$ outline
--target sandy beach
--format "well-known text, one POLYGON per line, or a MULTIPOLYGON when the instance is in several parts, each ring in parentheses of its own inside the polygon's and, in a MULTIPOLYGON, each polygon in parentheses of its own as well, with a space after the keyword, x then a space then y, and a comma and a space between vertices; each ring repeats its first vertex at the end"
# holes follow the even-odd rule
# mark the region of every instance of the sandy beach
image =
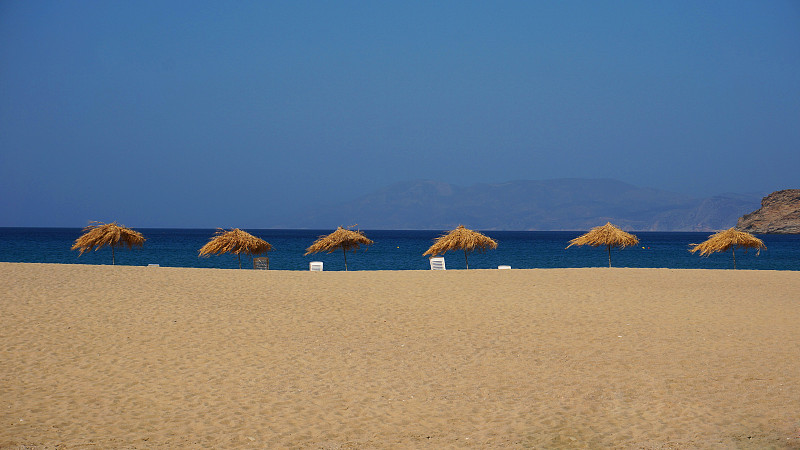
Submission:
POLYGON ((800 448, 800 272, 645 269, 569 269, 440 271, 306 272, 0 263, 0 448, 329 448, 800 448))

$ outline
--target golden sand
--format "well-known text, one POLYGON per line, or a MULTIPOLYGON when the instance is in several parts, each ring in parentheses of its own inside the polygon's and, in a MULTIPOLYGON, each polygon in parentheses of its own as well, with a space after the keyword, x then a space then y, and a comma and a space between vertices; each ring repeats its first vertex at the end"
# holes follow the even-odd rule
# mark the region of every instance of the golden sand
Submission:
POLYGON ((443 271, 305 272, 0 263, 0 448, 556 448, 800 448, 800 272, 643 269, 575 269, 443 271))

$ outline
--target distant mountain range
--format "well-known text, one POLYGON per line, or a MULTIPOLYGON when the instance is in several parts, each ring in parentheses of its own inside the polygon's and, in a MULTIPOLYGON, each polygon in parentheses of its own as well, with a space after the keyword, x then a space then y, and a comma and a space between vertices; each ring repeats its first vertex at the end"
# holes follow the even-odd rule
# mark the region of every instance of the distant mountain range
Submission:
POLYGON ((496 184, 479 184, 463 187, 441 182, 425 180, 398 183, 368 194, 354 200, 320 210, 299 219, 307 228, 327 228, 357 224, 360 229, 448 229, 460 224, 483 230, 586 230, 609 221, 624 229, 642 231, 711 231, 734 226, 740 216, 758 209, 763 193, 743 194, 723 194, 707 198, 698 198, 656 189, 639 187, 611 179, 557 179, 514 181, 496 184))

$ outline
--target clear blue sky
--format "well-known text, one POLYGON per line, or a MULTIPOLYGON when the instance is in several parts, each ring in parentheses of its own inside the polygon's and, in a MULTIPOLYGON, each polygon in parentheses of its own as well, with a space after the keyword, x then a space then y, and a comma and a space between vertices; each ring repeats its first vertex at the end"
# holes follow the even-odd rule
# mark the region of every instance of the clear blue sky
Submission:
POLYGON ((88 220, 119 221, 133 227, 271 227, 284 223, 284 217, 328 203, 348 200, 398 181, 431 179, 464 185, 526 179, 613 178, 634 184, 702 196, 726 192, 761 192, 800 187, 800 1, 440 1, 236 1, 5 1, 0 2, 0 226, 84 226, 88 220))

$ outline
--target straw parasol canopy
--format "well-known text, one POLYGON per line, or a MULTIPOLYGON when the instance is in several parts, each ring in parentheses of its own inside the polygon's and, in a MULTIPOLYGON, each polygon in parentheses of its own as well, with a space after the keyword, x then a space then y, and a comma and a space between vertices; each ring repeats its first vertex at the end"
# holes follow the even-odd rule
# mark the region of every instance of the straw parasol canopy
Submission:
POLYGON ((360 231, 349 230, 339 226, 336 231, 328 235, 320 236, 311 246, 306 249, 305 255, 322 252, 332 253, 334 250, 342 249, 344 256, 345 270, 348 270, 346 255, 347 250, 357 251, 361 245, 371 245, 375 242, 368 238, 360 231))
POLYGON ((694 253, 699 251, 701 256, 708 256, 712 253, 719 252, 724 252, 730 249, 732 250, 734 270, 736 267, 735 248, 743 248, 747 249, 752 248, 757 249, 757 256, 761 249, 766 249, 765 244, 761 240, 746 232, 739 231, 734 228, 730 229, 718 232, 710 236, 707 240, 700 244, 689 244, 693 247, 689 251, 694 253))
POLYGON ((138 232, 114 222, 108 224, 96 221, 91 221, 89 225, 83 229, 84 234, 77 239, 70 250, 80 250, 79 257, 85 252, 92 249, 96 251, 105 246, 110 246, 112 251, 112 265, 115 265, 115 247, 127 246, 130 250, 134 245, 141 247, 146 239, 138 232))
POLYGON ((601 246, 607 246, 609 265, 611 268, 611 255, 610 251, 611 247, 617 247, 621 248, 638 244, 639 240, 635 235, 625 232, 615 226, 609 222, 603 226, 594 227, 588 232, 576 238, 569 241, 570 243, 566 248, 576 245, 580 246, 589 245, 593 247, 601 246))
POLYGON ((227 231, 223 229, 219 228, 213 238, 199 250, 199 256, 207 256, 213 254, 233 253, 237 255, 239 260, 239 267, 241 270, 241 253, 251 256, 259 254, 264 254, 272 250, 272 246, 265 241, 237 228, 227 231))
POLYGON ((442 254, 452 250, 463 250, 464 252, 467 270, 469 268, 468 263, 467 252, 477 251, 482 253, 489 249, 496 249, 498 245, 496 241, 486 236, 479 232, 468 229, 461 224, 457 228, 437 238, 433 245, 422 255, 428 255, 432 257, 442 254))

